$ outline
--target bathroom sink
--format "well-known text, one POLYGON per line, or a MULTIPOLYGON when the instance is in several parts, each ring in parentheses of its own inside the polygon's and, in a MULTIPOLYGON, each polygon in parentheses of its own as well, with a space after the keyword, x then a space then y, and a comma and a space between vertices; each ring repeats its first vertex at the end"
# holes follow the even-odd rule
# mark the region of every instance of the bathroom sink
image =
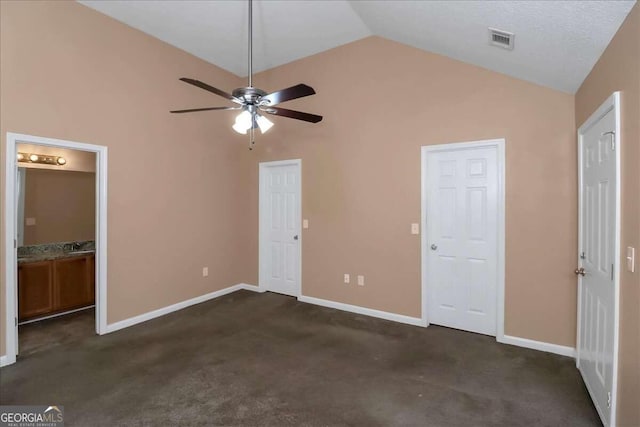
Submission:
POLYGON ((67 253, 70 255, 78 255, 87 254, 91 254, 95 252, 94 250, 76 250, 78 251, 72 251, 67 253))

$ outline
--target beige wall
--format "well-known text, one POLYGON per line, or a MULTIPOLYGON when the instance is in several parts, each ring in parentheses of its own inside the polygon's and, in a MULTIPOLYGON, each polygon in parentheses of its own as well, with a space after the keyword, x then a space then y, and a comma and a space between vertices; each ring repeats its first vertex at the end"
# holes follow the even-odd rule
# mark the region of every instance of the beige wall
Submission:
POLYGON ((304 231, 303 260, 303 293, 307 295, 413 316, 420 316, 420 237, 409 234, 409 224, 420 220, 420 147, 424 145, 504 137, 507 142, 506 334, 569 346, 575 345, 576 291, 575 266, 577 216, 575 124, 573 96, 373 36, 257 75, 254 84, 269 91, 305 81, 319 91, 316 96, 288 103, 286 107, 324 114, 326 120, 315 125, 275 117, 276 127, 259 139, 255 151, 247 152, 244 139, 230 131, 231 113, 207 113, 179 116, 166 114, 170 108, 224 104, 221 99, 176 81, 181 76, 196 77, 228 90, 244 82, 215 67, 78 4, 49 2, 1 3, 0 72, 2 153, 7 130, 109 146, 109 322, 117 321, 240 282, 257 283, 257 162, 291 158, 303 158, 303 217, 310 219, 310 228, 304 231), (344 272, 366 275, 366 287, 345 286, 341 279, 344 272), (199 273, 207 265, 212 273, 206 280, 199 273))
POLYGON ((258 139, 252 176, 252 261, 257 266, 257 161, 302 158, 303 218, 309 218, 310 228, 304 231, 302 283, 304 295, 332 300, 417 317, 421 316, 420 237, 410 234, 410 222, 420 222, 420 147, 425 145, 506 137, 506 334, 574 347, 576 330, 576 281, 574 273, 577 244, 577 168, 573 96, 380 38, 370 37, 257 75, 253 83, 268 91, 303 82, 317 89, 318 95, 288 103, 286 107, 325 115, 317 126, 277 117, 274 129, 258 139), (366 278, 366 287, 342 284, 342 273, 363 274, 366 278))
MULTIPOLYGON (((255 276, 246 273, 246 239, 242 230, 248 220, 245 170, 249 153, 241 140, 232 135, 230 113, 218 112, 178 116, 167 113, 173 108, 215 105, 225 105, 224 100, 178 81, 181 76, 199 78, 227 90, 237 86, 238 78, 216 67, 75 2, 2 2, 0 6, 0 152, 5 154, 6 132, 15 132, 108 146, 108 248, 108 323, 114 322, 220 289, 239 282, 251 282, 255 276), (210 276, 203 279, 201 272, 204 266, 209 266, 210 276)), ((0 164, 2 212, 5 204, 4 161, 0 164)), ((5 315, 0 315, 0 334, 4 334, 5 315)), ((4 247, 2 243, 0 262, 4 274, 4 247)), ((0 354, 4 354, 4 337, 0 337, 0 354)), ((2 275, 2 299, 6 286, 2 275)), ((3 216, 1 234, 5 233, 3 216)))
POLYGON ((63 165, 53 165, 25 162, 20 163, 21 167, 37 169, 44 169, 74 171, 91 172, 96 172, 96 157, 95 153, 85 151, 38 145, 22 143, 18 143, 16 152, 47 155, 64 157, 67 162, 63 165))
POLYGON ((27 169, 25 181, 25 195, 24 218, 32 218, 36 221, 35 225, 24 225, 24 245, 31 245, 47 243, 91 240, 95 240, 95 173, 39 169, 27 169))
POLYGON ((621 117, 622 133, 621 137, 622 215, 622 237, 621 242, 623 258, 620 266, 621 276, 621 287, 620 292, 621 310, 620 317, 619 394, 618 421, 620 426, 640 426, 640 319, 640 266, 636 260, 636 273, 631 273, 626 270, 624 255, 627 246, 636 247, 636 253, 640 255, 640 54, 640 5, 636 4, 610 44, 577 93, 575 102, 576 114, 576 123, 578 127, 615 91, 621 91, 621 117))

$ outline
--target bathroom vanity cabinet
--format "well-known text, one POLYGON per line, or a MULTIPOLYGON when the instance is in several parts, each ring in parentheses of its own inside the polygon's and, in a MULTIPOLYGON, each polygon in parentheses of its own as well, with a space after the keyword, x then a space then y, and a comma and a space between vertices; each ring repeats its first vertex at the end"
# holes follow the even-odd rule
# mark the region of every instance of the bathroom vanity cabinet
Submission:
POLYGON ((49 260, 19 263, 18 268, 18 307, 19 321, 29 320, 93 305, 95 301, 95 264, 94 255, 63 257, 49 260))

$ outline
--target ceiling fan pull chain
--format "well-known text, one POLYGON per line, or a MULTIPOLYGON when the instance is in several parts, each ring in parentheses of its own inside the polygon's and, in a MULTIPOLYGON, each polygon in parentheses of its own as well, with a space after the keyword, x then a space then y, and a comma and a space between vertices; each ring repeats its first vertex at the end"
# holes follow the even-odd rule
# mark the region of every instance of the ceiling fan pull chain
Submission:
POLYGON ((253 149, 253 145, 255 144, 254 132, 254 128, 252 128, 247 132, 249 135, 249 149, 250 151, 253 149))

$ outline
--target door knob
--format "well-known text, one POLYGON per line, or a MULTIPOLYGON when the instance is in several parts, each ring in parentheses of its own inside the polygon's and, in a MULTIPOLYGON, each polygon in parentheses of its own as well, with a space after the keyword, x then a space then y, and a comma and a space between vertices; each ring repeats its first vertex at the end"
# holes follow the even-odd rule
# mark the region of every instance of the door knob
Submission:
POLYGON ((578 275, 585 276, 586 274, 585 269, 582 267, 575 269, 575 274, 578 275))
POLYGON ((431 247, 431 249, 435 251, 436 249, 437 251, 438 246, 436 244, 432 244, 431 247))
POLYGON ((298 240, 298 235, 296 235, 292 238, 295 240, 298 240))

